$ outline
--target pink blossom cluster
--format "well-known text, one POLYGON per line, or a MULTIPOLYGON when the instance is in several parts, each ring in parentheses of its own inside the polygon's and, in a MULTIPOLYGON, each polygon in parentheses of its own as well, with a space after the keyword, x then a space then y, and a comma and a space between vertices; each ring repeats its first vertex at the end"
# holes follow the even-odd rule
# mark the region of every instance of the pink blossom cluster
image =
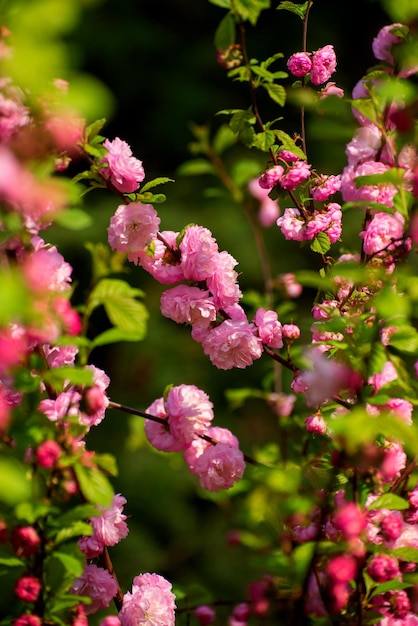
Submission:
POLYGON ((105 155, 101 160, 102 167, 100 171, 101 175, 112 184, 114 188, 123 193, 131 193, 137 190, 145 177, 143 166, 141 161, 133 156, 130 146, 123 140, 117 137, 112 141, 106 139, 103 144, 107 151, 105 155))
POLYGON ((276 222, 287 240, 304 241, 310 241, 316 238, 319 233, 324 233, 328 236, 330 243, 334 243, 340 238, 342 230, 342 217, 341 206, 334 202, 327 205, 324 210, 314 210, 313 214, 305 215, 299 208, 287 208, 281 217, 276 222))
POLYGON ((126 521, 127 517, 123 512, 123 508, 126 503, 126 499, 120 494, 116 494, 113 499, 111 506, 107 508, 99 507, 100 514, 91 518, 90 521, 93 531, 92 535, 84 536, 79 540, 78 545, 89 560, 100 555, 106 547, 114 546, 127 536, 129 531, 126 521))
POLYGON ((299 78, 303 78, 310 73, 310 79, 312 83, 317 86, 327 82, 335 71, 337 63, 334 49, 332 45, 328 45, 319 49, 313 53, 307 52, 298 52, 291 55, 287 62, 287 66, 292 75, 299 78))
POLYGON ((166 397, 157 399, 148 408, 146 413, 159 418, 159 420, 145 419, 145 432, 148 440, 156 449, 166 452, 183 452, 185 460, 191 472, 199 477, 201 486, 211 492, 229 488, 242 477, 245 469, 244 455, 239 449, 238 440, 229 430, 210 426, 213 419, 213 406, 206 393, 194 386, 183 384, 169 388, 166 397))
POLYGON ((174 626, 175 620, 175 597, 172 591, 172 585, 166 579, 159 575, 154 573, 146 573, 138 575, 134 578, 131 592, 126 592, 123 597, 123 601, 119 616, 122 626, 136 626, 140 624, 144 626, 174 626))

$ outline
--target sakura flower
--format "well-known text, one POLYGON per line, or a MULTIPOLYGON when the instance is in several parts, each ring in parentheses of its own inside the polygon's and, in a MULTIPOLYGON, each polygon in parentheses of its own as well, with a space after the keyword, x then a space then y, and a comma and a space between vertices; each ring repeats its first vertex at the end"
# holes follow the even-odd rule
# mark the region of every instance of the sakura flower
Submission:
POLYGON ((375 157, 381 145, 382 139, 381 132, 375 124, 367 123, 357 129, 353 138, 347 145, 345 151, 348 158, 349 165, 355 165, 362 161, 371 160, 375 157))
POLYGON ((393 199, 397 192, 396 187, 389 183, 384 183, 376 185, 363 185, 357 189, 355 180, 357 177, 386 172, 389 166, 381 162, 367 160, 356 166, 349 165, 344 168, 341 180, 342 181, 341 190, 344 200, 348 202, 352 201, 359 202, 363 202, 366 207, 369 202, 379 203, 389 207, 393 207, 393 199))
POLYGON ((182 384, 178 386, 173 387, 169 390, 165 404, 165 409, 168 415, 170 431, 176 440, 182 443, 185 449, 193 440, 198 435, 205 434, 213 418, 213 405, 208 398, 207 394, 193 385, 182 384))
MULTIPOLYGON (((214 445, 207 440, 202 438, 195 438, 184 452, 183 456, 192 474, 198 474, 196 467, 197 460, 209 446, 214 445)), ((210 427, 207 431, 206 435, 216 442, 225 444, 235 448, 239 448, 239 444, 238 440, 228 429, 219 427, 210 427)))
POLYGON ((367 565, 367 573, 377 582, 381 583, 386 582, 400 576, 399 564, 395 558, 387 554, 377 554, 371 558, 367 565))
POLYGON ((281 178, 279 182, 280 186, 284 189, 290 191, 294 190, 301 183, 308 179, 310 176, 311 165, 307 163, 303 160, 297 160, 281 178))
POLYGON ((132 150, 126 142, 117 137, 112 141, 106 139, 102 145, 107 149, 107 153, 101 162, 105 166, 99 171, 105 179, 110 181, 113 186, 119 191, 123 193, 131 193, 137 190, 145 175, 141 161, 135 158, 132 154, 132 150))
POLYGON ((241 291, 237 282, 238 274, 234 269, 237 264, 236 259, 226 251, 221 251, 214 259, 211 275, 206 280, 206 284, 212 295, 215 306, 219 309, 225 310, 236 304, 242 295, 241 291))
POLYGON ((108 238, 109 244, 112 248, 121 252, 127 252, 129 261, 136 261, 139 255, 139 251, 146 247, 155 236, 159 229, 160 219, 152 205, 132 202, 128 204, 120 205, 111 219, 108 229, 108 238))
POLYGON ((313 200, 318 201, 323 201, 328 200, 329 197, 334 194, 340 189, 341 185, 341 176, 339 175, 335 176, 333 175, 321 175, 313 181, 313 184, 310 190, 313 200))
POLYGON ((184 276, 187 280, 200 281, 204 280, 211 275, 216 264, 218 254, 218 246, 210 231, 203 227, 196 225, 188 226, 180 243, 181 259, 181 266, 184 276))
POLYGON ((46 246, 42 240, 35 241, 36 248, 34 252, 26 257, 23 261, 23 269, 29 284, 30 288, 37 292, 44 292, 51 291, 62 292, 68 290, 70 287, 72 268, 70 264, 66 262, 55 246, 46 246))
POLYGON ((298 77, 302 77, 306 75, 311 70, 312 64, 311 58, 309 53, 303 52, 298 52, 291 55, 287 62, 287 66, 289 70, 294 76, 298 77))
POLYGON ((403 220, 400 215, 396 216, 383 212, 377 212, 367 226, 365 231, 360 232, 360 236, 363 240, 363 248, 366 255, 380 255, 395 250, 397 246, 401 245, 403 241, 403 233, 404 231, 403 220))
POLYGON ((173 231, 163 231, 159 234, 161 238, 154 237, 148 246, 144 249, 139 251, 137 258, 132 261, 138 263, 158 281, 163 284, 174 284, 186 280, 180 263, 180 253, 177 249, 177 239, 178 233, 173 231), (167 247, 165 244, 161 239, 167 243, 167 247))
POLYGON ((25 602, 36 602, 40 594, 42 587, 41 581, 37 578, 32 576, 23 576, 19 578, 15 586, 15 593, 17 597, 21 600, 25 602))
POLYGON ((125 593, 121 610, 119 616, 122 626, 170 626, 174 626, 175 620, 175 597, 171 590, 172 586, 168 581, 158 574, 151 574, 147 573, 135 577, 133 582, 132 591, 125 593))
POLYGON ((267 190, 271 190, 275 185, 279 183, 284 173, 284 168, 280 165, 276 165, 266 171, 259 179, 259 185, 262 189, 267 190))
POLYGON ((113 499, 112 503, 109 508, 99 507, 102 514, 92 517, 90 521, 93 527, 94 535, 106 546, 114 546, 127 536, 129 530, 126 522, 127 516, 122 512, 123 508, 127 501, 121 494, 116 494, 113 499))
POLYGON ((315 85, 319 85, 328 81, 330 77, 336 69, 336 58, 334 49, 332 45, 328 45, 319 49, 313 54, 312 58, 311 77, 310 75, 311 82, 315 85))
POLYGON ((392 31, 404 26, 398 22, 393 24, 382 27, 374 39, 373 38, 372 47, 373 53, 376 59, 385 61, 392 65, 394 62, 393 56, 391 50, 392 46, 402 41, 402 37, 399 36, 392 33, 392 31))
POLYGON ((149 442, 158 450, 166 452, 178 452, 184 450, 184 444, 182 441, 178 441, 173 435, 170 430, 168 419, 168 415, 165 408, 164 402, 164 398, 159 398, 152 403, 146 410, 146 413, 167 421, 165 424, 158 423, 150 419, 146 419, 144 428, 146 436, 149 442))
POLYGON ((62 453, 61 447, 56 441, 52 440, 46 440, 37 447, 36 452, 36 459, 37 465, 46 469, 50 469, 54 467, 58 459, 62 453))
POLYGON ((274 200, 269 197, 269 189, 262 189, 259 183, 259 179, 253 179, 249 181, 248 186, 250 192, 253 197, 260 201, 259 213, 258 214, 258 219, 261 225, 265 228, 270 227, 276 220, 279 217, 280 211, 278 200, 274 200))
POLYGON ((305 420, 306 428, 307 432, 318 434, 325 434, 327 430, 327 426, 325 421, 322 416, 316 414, 306 417, 305 420))
POLYGON ((82 575, 76 579, 71 588, 71 593, 82 596, 88 596, 92 600, 91 604, 85 605, 85 610, 86 614, 91 614, 96 612, 102 608, 107 608, 117 592, 117 584, 115 580, 108 571, 93 564, 87 564, 82 575))
POLYGON ((305 392, 308 406, 318 406, 322 404, 341 390, 349 388, 352 381, 352 372, 348 367, 336 361, 331 360, 322 355, 317 349, 312 349, 309 354, 309 358, 313 364, 313 369, 300 372, 292 382, 291 386, 294 392, 305 392))
POLYGON ((261 307, 257 311, 253 321, 257 329, 257 333, 263 344, 264 344, 272 348, 279 348, 283 347, 282 332, 282 326, 278 319, 278 314, 274 311, 267 311, 261 307))
POLYGON ((254 326, 246 321, 232 320, 226 320, 218 326, 210 330, 202 341, 204 353, 208 355, 212 363, 217 367, 225 370, 237 367, 242 369, 252 364, 253 361, 261 356, 262 352, 261 340, 254 335, 254 326))
POLYGON ((212 445, 206 448, 201 455, 197 458, 194 471, 199 477, 201 486, 209 491, 216 492, 222 489, 228 489, 243 476, 245 467, 244 455, 239 449, 223 443, 219 443, 214 446, 212 445))
POLYGON ((303 241, 305 233, 305 222, 298 208, 286 208, 282 216, 278 218, 276 223, 279 227, 287 240, 303 241))
POLYGON ((196 287, 185 285, 179 285, 163 292, 160 302, 161 310, 162 314, 178 323, 204 324, 208 325, 211 321, 215 321, 217 313, 213 298, 209 296, 209 291, 196 287))
POLYGON ((322 89, 320 93, 320 98, 321 100, 330 96, 334 96, 339 98, 343 98, 344 96, 344 90, 341 88, 337 86, 335 82, 328 82, 322 89))

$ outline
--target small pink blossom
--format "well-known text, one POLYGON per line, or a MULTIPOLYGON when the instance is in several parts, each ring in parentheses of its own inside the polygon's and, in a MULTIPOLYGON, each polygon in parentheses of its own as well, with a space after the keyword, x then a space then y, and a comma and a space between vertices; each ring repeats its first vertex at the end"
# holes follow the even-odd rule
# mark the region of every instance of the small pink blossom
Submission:
POLYGON ((318 434, 325 434, 327 430, 327 425, 323 417, 319 415, 315 414, 307 417, 305 419, 306 428, 307 432, 318 434))
POLYGON ((84 606, 86 614, 96 613, 100 608, 107 608, 117 592, 117 584, 115 580, 108 571, 93 564, 87 564, 81 577, 77 578, 73 584, 70 592, 76 595, 91 597, 92 603, 84 606))
POLYGON ((201 455, 197 458, 195 466, 195 473, 200 477, 200 483, 203 488, 213 492, 217 492, 221 489, 228 489, 243 476, 245 467, 244 455, 239 449, 223 443, 220 443, 206 448, 201 455))
POLYGON ((292 342, 300 338, 300 329, 297 325, 293 324, 284 324, 282 327, 282 337, 284 337, 287 341, 288 342, 292 342))
POLYGON ((129 531, 126 521, 127 517, 123 512, 123 508, 127 501, 121 494, 116 494, 113 499, 112 503, 109 508, 99 507, 102 513, 89 519, 93 527, 94 535, 106 546, 114 546, 127 536, 129 531))
POLYGON ((384 174, 390 166, 379 161, 379 162, 368 160, 355 166, 351 165, 346 166, 343 171, 341 181, 342 181, 341 190, 343 198, 346 202, 363 202, 366 208, 369 202, 384 204, 387 207, 393 207, 393 199, 397 192, 397 188, 393 185, 389 183, 383 183, 381 184, 356 186, 356 177, 374 174, 384 174))
POLYGON ((147 440, 157 449, 166 452, 178 452, 184 450, 184 444, 182 441, 178 441, 173 435, 170 430, 168 419, 168 415, 165 408, 164 402, 164 398, 159 398, 152 403, 146 410, 146 413, 167 421, 164 425, 146 418, 144 427, 147 440))
POLYGON ((219 253, 217 244, 210 231, 202 226, 193 225, 188 226, 180 243, 181 259, 181 266, 184 276, 187 280, 202 281, 211 276, 216 265, 219 253))
POLYGON ((203 339, 202 344, 204 353, 208 355, 213 365, 221 369, 226 370, 236 367, 243 369, 252 364, 254 360, 260 358, 262 353, 262 345, 260 339, 255 336, 254 331, 254 326, 246 321, 234 320, 230 319, 223 322, 218 326, 210 330, 203 339))
POLYGON ((70 288, 72 268, 70 264, 66 262, 55 246, 46 246, 42 240, 39 240, 33 253, 27 256, 23 261, 23 270, 31 289, 39 293, 51 291, 60 292, 66 291, 70 288))
POLYGON ((74 416, 79 414, 79 403, 81 399, 81 394, 80 394, 74 390, 70 390, 59 394, 56 399, 45 399, 40 402, 39 406, 39 410, 46 415, 49 420, 53 422, 64 420, 67 417, 74 416))
POLYGON ((356 165, 362 161, 373 160, 381 146, 382 140, 381 132, 375 124, 368 123, 357 129, 353 138, 347 145, 345 151, 348 158, 349 165, 356 165))
POLYGON ((288 298, 297 298, 302 294, 303 288, 301 284, 297 282, 295 274, 289 272, 278 275, 276 279, 278 285, 284 290, 285 294, 288 298))
POLYGON ((270 227, 276 220, 279 216, 280 210, 278 199, 274 200, 269 197, 269 189, 262 189, 259 183, 259 179, 251 179, 248 184, 248 188, 252 196, 258 200, 259 200, 260 204, 258 215, 258 219, 261 225, 265 228, 270 227))
POLYGON ((373 53, 376 59, 385 61, 392 65, 394 61, 391 50, 392 46, 402 41, 402 38, 397 35, 393 35, 391 31, 397 28, 401 28, 403 25, 399 23, 396 23, 382 27, 372 42, 372 47, 373 53))
POLYGON ((292 388, 296 393, 305 392, 307 402, 309 406, 319 406, 343 389, 348 389, 352 381, 352 371, 346 366, 336 361, 331 360, 322 355, 320 351, 312 349, 309 354, 309 358, 312 363, 313 369, 300 372, 296 376, 291 385, 292 388))
POLYGON ((42 587, 41 581, 37 578, 32 576, 23 576, 19 578, 15 586, 15 593, 18 598, 23 601, 32 603, 37 601, 41 591, 42 587))
POLYGON ((112 615, 108 615, 101 621, 99 626, 121 626, 121 622, 118 616, 112 615))
POLYGON ((165 404, 165 409, 168 415, 168 420, 171 433, 175 439, 183 444, 183 450, 192 442, 195 437, 201 434, 205 434, 213 419, 213 404, 211 403, 207 394, 193 385, 180 384, 182 385, 172 387, 168 392, 165 404))
POLYGON ((378 470, 377 475, 383 482, 387 484, 391 482, 400 475, 401 471, 405 468, 407 458, 401 444, 397 442, 392 442, 385 447, 383 460, 378 470))
POLYGON ((291 191, 295 189, 300 184, 309 178, 311 174, 311 164, 306 163, 306 161, 302 160, 297 160, 290 168, 281 178, 279 182, 281 187, 286 190, 291 191))
POLYGON ((279 348, 283 347, 282 332, 282 326, 278 319, 277 312, 269 310, 267 312, 264 308, 258 309, 254 318, 253 322, 257 328, 258 336, 261 339, 262 343, 272 348, 279 348))
POLYGON ((132 591, 124 594, 122 608, 119 614, 122 626, 174 626, 175 620, 175 597, 171 590, 172 586, 168 581, 158 574, 150 574, 146 573, 135 577, 133 582, 132 591))
POLYGON ((302 77, 309 73, 312 66, 312 62, 309 53, 303 52, 298 52, 291 55, 287 62, 287 66, 289 70, 294 76, 298 77, 302 77))
POLYGON ((173 320, 178 323, 203 324, 207 325, 212 321, 216 321, 217 311, 214 302, 208 291, 195 287, 187 285, 179 285, 163 292, 160 301, 160 306, 162 315, 173 320))
POLYGON ((238 263, 235 258, 226 251, 223 251, 215 256, 211 274, 206 281, 207 286, 213 296, 214 303, 217 308, 225 310, 229 307, 235 305, 242 296, 242 293, 237 282, 238 274, 234 268, 238 263))
POLYGON ((259 179, 259 186, 264 190, 269 190, 279 183, 284 173, 284 168, 280 165, 276 165, 266 171, 259 179))
POLYGON ((355 502, 345 502, 338 507, 333 519, 333 523, 336 528, 341 531, 347 540, 351 541, 358 538, 367 525, 367 518, 365 514, 355 502))
POLYGON ((39 466, 48 469, 52 469, 56 465, 57 461, 62 454, 62 450, 60 445, 54 440, 47 440, 42 443, 37 447, 36 452, 36 461, 39 466))
POLYGON ((214 609, 207 605, 199 605, 194 609, 194 614, 200 625, 201 626, 209 626, 214 623, 216 617, 216 613, 214 609))
POLYGON ((393 557, 387 554, 377 554, 371 558, 367 565, 367 573, 377 582, 381 583, 389 581, 396 577, 400 577, 400 573, 398 561, 393 557))
POLYGON ((101 162, 104 166, 100 171, 103 177, 107 180, 119 191, 123 193, 131 193, 137 190, 140 184, 144 180, 145 175, 142 162, 132 155, 132 150, 126 142, 117 137, 112 141, 106 138, 103 145, 108 151, 101 162))
POLYGON ((373 386, 375 393, 383 386, 391 382, 397 380, 398 376, 396 369, 391 361, 385 361, 381 374, 377 372, 370 376, 368 380, 368 384, 373 386))
POLYGON ((25 526, 23 527, 18 527, 13 530, 11 538, 11 543, 15 554, 19 557, 28 557, 37 553, 41 545, 41 539, 36 529, 32 526, 25 526))
MULTIPOLYGON (((184 452, 184 458, 192 474, 199 474, 196 470, 196 464, 197 460, 209 446, 214 445, 205 439, 198 437, 193 440, 184 452)), ((210 427, 207 431, 206 435, 216 443, 221 443, 231 446, 229 447, 239 448, 239 444, 238 440, 228 429, 219 427, 210 427)))
POLYGON ((137 260, 133 259, 133 262, 138 263, 158 281, 163 284, 174 284, 186 280, 180 263, 180 253, 177 248, 177 237, 179 233, 172 231, 161 231, 160 236, 168 245, 167 247, 160 238, 154 237, 147 248, 139 251, 137 260))
POLYGON ((13 622, 13 626, 42 626, 42 623, 41 618, 33 614, 24 614, 19 617, 15 620, 13 622))
POLYGON ((311 189, 310 189, 313 200, 318 201, 324 201, 328 200, 330 196, 336 193, 340 189, 341 185, 341 176, 339 175, 333 176, 335 175, 321 175, 316 179, 314 179, 311 189))
POLYGON ((281 230, 286 240, 304 241, 305 235, 305 221, 302 216, 300 211, 296 208, 286 208, 282 216, 278 218, 276 223, 281 230))
POLYGON ((351 554, 342 554, 331 559, 327 565, 326 569, 328 577, 333 583, 346 584, 355 578, 357 570, 357 565, 356 560, 351 554))
POLYGON ((334 49, 332 45, 328 45, 319 49, 313 54, 312 61, 311 74, 310 78, 312 83, 315 85, 319 85, 327 82, 336 69, 336 57, 334 49))
POLYGON ((344 90, 341 88, 337 86, 335 82, 328 82, 322 89, 320 93, 320 99, 322 99, 326 98, 330 96, 334 96, 339 98, 343 98, 344 96, 344 90))
POLYGON ((129 261, 136 261, 139 256, 139 252, 148 245, 155 236, 159 229, 160 219, 152 205, 132 202, 132 203, 120 205, 111 219, 108 229, 108 240, 109 244, 112 248, 121 252, 127 252, 129 261))
POLYGON ((397 246, 402 245, 403 241, 404 226, 401 216, 399 218, 385 212, 380 212, 374 214, 365 231, 361 231, 360 235, 363 239, 363 248, 366 255, 380 255, 395 250, 397 246))

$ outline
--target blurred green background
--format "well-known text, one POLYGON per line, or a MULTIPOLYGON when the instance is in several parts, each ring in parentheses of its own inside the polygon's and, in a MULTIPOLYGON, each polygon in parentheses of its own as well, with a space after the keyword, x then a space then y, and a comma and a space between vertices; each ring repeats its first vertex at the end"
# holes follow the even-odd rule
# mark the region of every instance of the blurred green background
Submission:
MULTIPOLYGON (((218 64, 212 36, 225 12, 205 0, 163 0, 135 2, 131 0, 80 2, 81 10, 73 26, 62 34, 73 69, 96 77, 112 95, 98 88, 94 114, 109 118, 103 133, 112 140, 116 135, 130 143, 135 155, 143 161, 147 177, 170 176, 177 182, 166 186, 167 202, 158 206, 162 229, 178 230, 191 221, 210 228, 222 249, 227 249, 239 262, 241 288, 258 292, 263 290, 259 261, 248 222, 240 208, 224 195, 204 193, 207 187, 221 187, 208 176, 180 177, 176 169, 190 157, 191 122, 216 129, 223 120, 214 116, 219 109, 249 107, 246 84, 232 83, 218 64)), ((246 585, 264 574, 263 568, 244 547, 228 543, 228 532, 251 520, 257 528, 257 498, 250 499, 245 490, 255 471, 249 467, 245 481, 236 490, 215 496, 203 492, 178 455, 158 454, 145 443, 141 419, 110 410, 104 422, 89 433, 88 447, 115 455, 120 470, 113 486, 126 497, 130 532, 128 538, 110 550, 123 590, 130 588, 133 576, 143 571, 157 571, 190 593, 190 603, 204 600, 199 588, 210 589, 212 599, 243 601, 246 585)), ((269 441, 275 445, 281 433, 276 415, 260 400, 252 400, 236 411, 228 405, 224 390, 269 385, 272 364, 263 358, 248 370, 220 371, 211 366, 198 344, 191 339, 189 330, 161 317, 158 302, 163 288, 138 267, 126 266, 128 280, 146 292, 145 303, 151 315, 145 341, 94 350, 91 360, 111 377, 110 395, 113 400, 144 410, 169 384, 192 383, 205 390, 215 405, 215 425, 229 427, 239 437, 243 451, 251 455, 269 441)), ((315 1, 309 26, 309 49, 333 43, 339 60, 335 79, 348 93, 373 61, 370 42, 381 26, 391 22, 377 1, 355 0, 348 3, 322 0, 315 1)), ((75 300, 81 303, 90 279, 90 258, 82 243, 86 240, 106 242, 106 229, 118 201, 99 191, 86 195, 85 208, 95 219, 87 232, 75 233, 54 226, 44 237, 56 243, 67 260, 74 266, 75 300)), ((301 48, 301 21, 294 15, 275 10, 276 2, 271 10, 262 13, 257 28, 248 27, 248 54, 261 60, 279 51, 284 53, 281 69, 285 69, 285 58, 301 48)), ((354 127, 341 122, 322 120, 311 123, 308 119, 308 146, 310 159, 319 171, 337 174, 345 164, 344 147, 354 127)), ((275 226, 264 233, 274 275, 317 264, 310 250, 285 241, 275 226)), ((297 111, 287 106, 283 113, 275 105, 260 98, 261 116, 266 120, 284 114, 283 129, 290 134, 299 131, 297 111)), ((229 168, 241 158, 254 158, 262 172, 266 157, 235 147, 226 156, 229 168)), ((308 330, 309 323, 289 308, 287 322, 295 321, 308 330)), ((359 219, 347 222, 347 242, 358 232, 359 219)), ((106 328, 106 317, 95 315, 93 333, 106 328)), ((264 520, 265 531, 274 540, 277 530, 271 520, 264 520)), ((306 289, 301 301, 308 313, 313 294, 306 289)))

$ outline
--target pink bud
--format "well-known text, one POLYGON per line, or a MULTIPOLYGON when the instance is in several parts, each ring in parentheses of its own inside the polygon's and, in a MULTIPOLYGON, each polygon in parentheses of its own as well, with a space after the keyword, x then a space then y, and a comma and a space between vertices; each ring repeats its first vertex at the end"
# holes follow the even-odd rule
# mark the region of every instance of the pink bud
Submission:
POLYGON ((39 579, 31 576, 22 576, 17 582, 15 586, 15 593, 17 597, 21 600, 25 602, 36 602, 39 596, 41 589, 41 583, 39 579))
POLYGON ((19 617, 13 622, 13 626, 42 626, 42 624, 41 620, 38 616, 31 614, 24 614, 19 617))
POLYGON ((300 335, 300 330, 298 326, 294 324, 284 324, 282 327, 282 336, 289 342, 291 342, 297 339, 299 339, 300 335))
POLYGON ((205 605, 200 605, 194 610, 194 614, 198 621, 201 626, 208 626, 214 623, 216 617, 216 613, 212 607, 205 605))
POLYGON ((367 573, 377 582, 382 583, 391 580, 400 575, 399 566, 397 560, 389 555, 385 554, 377 554, 371 558, 367 566, 367 573))
POLYGON ((61 448, 57 442, 53 440, 47 440, 38 446, 36 453, 36 461, 39 466, 48 469, 52 469, 55 465, 62 452, 61 448))
POLYGON ((22 557, 26 557, 34 555, 38 550, 41 544, 41 540, 36 530, 31 526, 24 527, 18 527, 13 530, 11 540, 12 546, 17 556, 22 557))

